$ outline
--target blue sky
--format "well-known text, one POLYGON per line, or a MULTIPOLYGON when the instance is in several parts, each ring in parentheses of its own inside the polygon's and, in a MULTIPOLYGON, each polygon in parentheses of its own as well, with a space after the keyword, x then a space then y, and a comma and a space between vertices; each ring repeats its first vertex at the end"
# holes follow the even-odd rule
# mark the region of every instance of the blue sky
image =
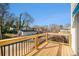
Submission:
POLYGON ((44 3, 46 4, 42 3, 44 4, 41 3, 37 4, 39 3, 32 4, 34 3, 18 3, 14 4, 11 4, 10 7, 10 11, 16 14, 17 15, 18 15, 23 12, 26 12, 30 14, 35 20, 33 24, 34 25, 43 25, 56 24, 60 24, 64 25, 65 24, 70 23, 71 19, 71 15, 70 11, 71 7, 70 4, 66 3, 68 4, 64 3, 66 4, 62 3, 64 4, 60 3, 59 4, 57 3, 58 4, 54 3, 49 4, 51 3, 48 4, 44 3))

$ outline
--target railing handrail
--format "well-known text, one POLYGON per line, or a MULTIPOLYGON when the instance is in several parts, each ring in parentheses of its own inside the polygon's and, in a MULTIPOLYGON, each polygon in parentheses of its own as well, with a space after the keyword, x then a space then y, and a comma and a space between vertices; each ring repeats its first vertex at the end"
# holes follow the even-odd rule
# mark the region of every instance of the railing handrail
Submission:
MULTIPOLYGON (((42 33, 42 34, 31 35, 29 36, 24 36, 13 38, 6 39, 2 40, 0 40, 0 46, 7 45, 13 43, 20 42, 20 41, 32 39, 37 37, 45 35, 46 33, 42 33)), ((57 35, 64 36, 70 36, 70 34, 57 33, 49 33, 51 32, 48 33, 47 34, 57 35)))
POLYGON ((0 46, 7 45, 13 43, 19 42, 24 40, 28 40, 41 36, 45 35, 45 33, 41 34, 39 34, 27 36, 23 36, 14 38, 4 39, 5 40, 0 40, 0 46))
POLYGON ((65 33, 53 33, 49 32, 48 34, 56 35, 63 36, 67 36, 72 35, 70 33, 66 34, 68 33, 63 34, 65 33))

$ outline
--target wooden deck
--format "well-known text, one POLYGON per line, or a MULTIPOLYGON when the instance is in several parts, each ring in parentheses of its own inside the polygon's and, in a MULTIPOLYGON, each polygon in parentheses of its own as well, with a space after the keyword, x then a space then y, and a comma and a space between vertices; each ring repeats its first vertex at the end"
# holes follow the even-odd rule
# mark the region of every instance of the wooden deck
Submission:
POLYGON ((56 42, 50 42, 47 44, 46 42, 44 43, 41 45, 40 45, 38 50, 35 50, 29 54, 27 55, 30 56, 70 56, 74 55, 74 53, 71 47, 65 44, 58 43, 56 42))
POLYGON ((70 56, 74 55, 74 53, 71 47, 71 34, 67 34, 57 33, 49 33, 45 32, 47 33, 38 34, 29 36, 24 36, 12 38, 7 39, 3 40, 0 40, 0 56, 7 56, 5 55, 10 56, 70 56), (63 36, 67 38, 68 40, 68 42, 61 41, 59 40, 61 39, 57 38, 54 40, 50 40, 55 38, 50 38, 54 36, 61 36, 59 37, 63 36), (6 52, 7 50, 7 54, 6 52), (41 41, 43 42, 40 42, 41 41), (32 43, 34 44, 31 44, 32 43))

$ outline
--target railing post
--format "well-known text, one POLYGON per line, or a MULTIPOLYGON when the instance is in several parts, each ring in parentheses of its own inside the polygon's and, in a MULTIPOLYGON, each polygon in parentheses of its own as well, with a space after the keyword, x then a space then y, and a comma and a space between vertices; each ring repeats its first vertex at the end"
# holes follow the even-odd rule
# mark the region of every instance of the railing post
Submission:
POLYGON ((35 49, 38 50, 38 36, 36 36, 35 39, 35 49))
POLYGON ((46 31, 46 43, 48 43, 48 33, 46 31))
POLYGON ((69 34, 69 44, 71 48, 71 34, 69 34))

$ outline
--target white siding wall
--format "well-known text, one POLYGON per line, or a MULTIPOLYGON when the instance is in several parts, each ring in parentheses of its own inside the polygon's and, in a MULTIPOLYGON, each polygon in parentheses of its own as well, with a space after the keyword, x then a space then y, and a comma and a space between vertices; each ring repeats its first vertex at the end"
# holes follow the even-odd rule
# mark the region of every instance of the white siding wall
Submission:
POLYGON ((77 3, 72 3, 71 6, 71 28, 72 40, 72 48, 76 55, 77 53, 77 37, 78 39, 77 34, 78 36, 77 31, 78 31, 77 27, 78 23, 77 25, 77 18, 76 20, 77 17, 76 16, 72 17, 72 14, 77 5, 77 3))
POLYGON ((76 43, 77 45, 76 44, 77 51, 77 55, 79 55, 79 12, 77 15, 77 38, 76 43))
POLYGON ((72 17, 71 25, 72 27, 71 28, 72 40, 72 47, 76 54, 79 56, 79 12, 73 19, 72 17))
POLYGON ((77 51, 76 46, 76 41, 77 37, 76 30, 77 32, 76 22, 77 22, 74 18, 74 16, 71 20, 71 28, 72 40, 72 48, 74 51, 76 55, 76 49, 77 51))

